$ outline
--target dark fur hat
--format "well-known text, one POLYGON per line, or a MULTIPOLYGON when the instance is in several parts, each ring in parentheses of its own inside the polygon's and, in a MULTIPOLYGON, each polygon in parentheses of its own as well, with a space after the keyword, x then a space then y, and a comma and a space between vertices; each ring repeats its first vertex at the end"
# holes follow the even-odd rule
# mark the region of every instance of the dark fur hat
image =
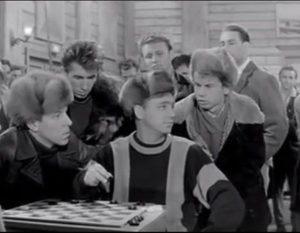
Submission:
POLYGON ((132 116, 133 112, 133 107, 136 105, 143 105, 147 99, 156 96, 168 93, 175 94, 175 87, 174 82, 169 74, 165 71, 155 71, 148 73, 143 76, 131 79, 126 82, 121 89, 119 98, 125 114, 128 116, 132 116))
POLYGON ((18 79, 12 84, 9 98, 7 106, 7 110, 13 124, 20 126, 32 121, 41 120, 41 118, 44 114, 53 113, 69 105, 73 100, 73 95, 71 85, 65 77, 53 73, 42 71, 35 71, 24 76, 18 79))
POLYGON ((192 55, 191 62, 191 76, 193 77, 195 72, 205 75, 216 75, 220 80, 224 86, 228 87, 232 87, 235 83, 237 79, 237 68, 235 64, 233 59, 229 53, 227 53, 225 49, 221 48, 212 48, 210 49, 199 49, 195 51, 192 55))

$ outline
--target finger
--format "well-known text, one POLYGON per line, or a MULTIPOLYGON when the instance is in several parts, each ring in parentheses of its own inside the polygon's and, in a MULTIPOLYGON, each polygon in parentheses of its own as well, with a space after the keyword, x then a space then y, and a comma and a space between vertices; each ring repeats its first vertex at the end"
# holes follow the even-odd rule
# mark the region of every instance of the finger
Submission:
POLYGON ((104 177, 106 179, 110 178, 111 176, 112 178, 112 174, 107 171, 104 167, 99 164, 95 164, 93 168, 95 169, 95 173, 96 172, 100 175, 104 177))

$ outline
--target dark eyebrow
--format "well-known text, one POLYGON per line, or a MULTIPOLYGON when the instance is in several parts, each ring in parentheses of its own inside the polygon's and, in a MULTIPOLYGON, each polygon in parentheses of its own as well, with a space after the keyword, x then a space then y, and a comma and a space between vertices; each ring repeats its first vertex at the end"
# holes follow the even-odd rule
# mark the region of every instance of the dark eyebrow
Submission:
POLYGON ((79 78, 83 79, 85 77, 78 75, 73 75, 73 77, 79 78))
POLYGON ((96 77, 96 75, 94 74, 92 75, 87 77, 87 79, 92 79, 96 77))

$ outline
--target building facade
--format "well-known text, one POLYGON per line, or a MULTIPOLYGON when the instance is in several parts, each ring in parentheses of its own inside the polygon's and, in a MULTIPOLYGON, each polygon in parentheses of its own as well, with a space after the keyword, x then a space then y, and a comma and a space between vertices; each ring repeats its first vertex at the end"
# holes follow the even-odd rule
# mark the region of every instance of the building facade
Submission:
POLYGON ((221 30, 226 23, 238 23, 244 26, 249 30, 251 37, 251 56, 259 65, 264 67, 276 75, 279 67, 285 64, 293 64, 300 70, 300 20, 295 16, 286 21, 286 17, 292 17, 289 9, 295 9, 300 11, 300 2, 294 1, 0 1, 0 57, 9 59, 13 64, 27 66, 32 69, 46 69, 50 66, 59 69, 61 56, 64 47, 75 40, 82 39, 94 40, 101 44, 105 52, 105 69, 112 73, 118 74, 117 64, 118 60, 125 56, 138 57, 137 41, 142 35, 152 32, 161 33, 169 37, 173 45, 175 53, 189 53, 198 48, 205 48, 218 46, 218 41, 221 30), (25 43, 11 44, 12 38, 24 38, 24 29, 27 25, 33 28, 33 36, 25 43), (287 28, 295 33, 284 33, 287 28))

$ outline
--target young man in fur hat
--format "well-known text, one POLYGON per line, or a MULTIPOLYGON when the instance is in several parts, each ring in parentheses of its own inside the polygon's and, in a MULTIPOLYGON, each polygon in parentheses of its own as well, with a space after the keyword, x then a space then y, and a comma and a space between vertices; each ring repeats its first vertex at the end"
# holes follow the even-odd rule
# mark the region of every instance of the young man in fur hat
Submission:
MULTIPOLYGON (((209 222, 206 226, 207 231, 235 230, 241 222, 244 212, 242 200, 227 178, 218 170, 204 151, 196 144, 186 139, 173 136, 169 134, 173 126, 174 116, 175 91, 172 79, 165 71, 155 71, 142 78, 134 78, 125 83, 121 91, 120 100, 126 111, 135 119, 137 130, 128 137, 118 139, 105 146, 99 155, 98 160, 114 177, 111 187, 111 193, 112 199, 121 202, 135 202, 154 203, 166 205, 166 226, 168 231, 192 231, 196 229, 198 209, 202 204, 211 210, 209 222)), ((96 169, 90 168, 85 177, 94 177, 94 186, 99 183, 96 169)))
POLYGON ((80 180, 76 178, 80 168, 84 168, 89 160, 91 155, 86 147, 76 139, 76 137, 70 132, 71 121, 66 113, 68 105, 73 101, 73 95, 71 87, 67 79, 59 75, 41 71, 36 71, 16 80, 12 85, 7 105, 7 111, 14 126, 5 131, 0 137, 0 204, 2 208, 6 209, 46 198, 72 198, 76 190, 81 185, 80 180))
POLYGON ((263 181, 260 170, 264 163, 265 159, 265 147, 263 135, 263 130, 264 116, 257 105, 251 98, 231 91, 233 84, 236 79, 237 71, 230 55, 223 49, 209 49, 207 50, 197 50, 193 53, 191 61, 191 74, 194 85, 194 93, 176 104, 175 108, 176 116, 176 123, 181 123, 182 125, 179 135, 188 137, 200 145, 211 153, 212 158, 217 166, 228 178, 234 185, 244 200, 246 205, 246 214, 239 231, 267 231, 267 227, 270 222, 270 212, 264 189, 263 181))

